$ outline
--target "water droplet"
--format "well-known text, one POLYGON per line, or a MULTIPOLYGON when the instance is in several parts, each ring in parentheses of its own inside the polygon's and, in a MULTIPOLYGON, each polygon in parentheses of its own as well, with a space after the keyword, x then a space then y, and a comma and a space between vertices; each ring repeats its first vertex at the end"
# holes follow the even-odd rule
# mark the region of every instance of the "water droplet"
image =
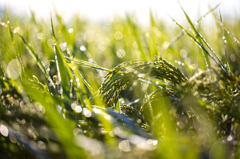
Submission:
POLYGON ((123 58, 126 54, 126 53, 123 49, 119 49, 117 52, 117 56, 120 58, 123 58))
POLYGON ((233 136, 231 135, 230 135, 227 137, 227 141, 232 141, 233 140, 233 136))
POLYGON ((15 135, 11 134, 9 136, 9 140, 13 143, 17 143, 17 137, 16 139, 15 135))
POLYGON ((227 31, 228 34, 231 32, 227 31))
POLYGON ((46 149, 46 144, 42 141, 38 141, 38 144, 37 144, 39 148, 39 149, 44 150, 46 149))
POLYGON ((225 39, 225 36, 223 36, 223 39, 225 39))
POLYGON ((152 143, 153 145, 157 145, 158 141, 159 140, 153 140, 152 143))
POLYGON ((236 58, 237 57, 233 54, 231 54, 230 57, 231 61, 234 62, 235 62, 236 58))
POLYGON ((163 48, 167 48, 168 47, 170 43, 167 41, 165 41, 162 45, 163 48))
POLYGON ((59 46, 61 50, 61 51, 65 51, 66 49, 67 43, 65 41, 63 44, 62 42, 59 46))
POLYGON ((138 46, 136 41, 134 41, 133 44, 132 44, 135 49, 138 49, 138 46))
POLYGON ((74 81, 71 79, 70 82, 71 83, 74 81))
POLYGON ((140 78, 144 77, 144 74, 138 74, 139 79, 140 78))
POLYGON ((153 142, 151 139, 148 139, 147 142, 147 144, 151 145, 153 142))
POLYGON ((227 40, 224 40, 224 43, 227 43, 227 40))
POLYGON ((198 22, 193 23, 196 25, 198 25, 198 22))
POLYGON ((155 84, 158 85, 159 83, 159 81, 156 81, 155 84))
POLYGON ((124 37, 123 36, 122 32, 118 31, 116 32, 115 32, 114 37, 116 40, 120 40, 124 37))
POLYGON ((188 54, 188 53, 185 49, 181 49, 180 51, 180 55, 182 58, 186 58, 188 54))
POLYGON ((47 43, 48 45, 48 46, 52 47, 53 43, 54 43, 53 40, 54 39, 48 39, 47 43))
POLYGON ((0 127, 0 131, 3 136, 7 137, 9 133, 8 129, 5 125, 1 125, 0 127))
POLYGON ((72 27, 71 29, 70 27, 68 30, 69 33, 72 33, 73 31, 72 27))
POLYGON ((14 80, 15 80, 20 76, 21 72, 21 66, 18 61, 17 59, 14 59, 10 61, 7 67, 7 72, 9 77, 10 77, 14 80))
POLYGON ((141 119, 137 119, 137 123, 141 123, 143 121, 141 119))
POLYGON ((40 39, 40 41, 43 37, 43 33, 38 33, 37 35, 37 39, 40 39))
MULTIPOLYGON (((82 112, 82 107, 78 105, 75 107, 75 111, 78 113, 82 112)), ((90 114, 89 118, 91 116, 90 114)), ((90 113, 91 113, 91 112, 90 111, 90 113)), ((86 115, 86 117, 87 117, 87 116, 86 115)))
POLYGON ((72 109, 75 110, 75 107, 78 105, 76 103, 72 103, 71 106, 72 109))
POLYGON ((84 46, 80 46, 80 50, 82 51, 86 51, 86 47, 84 46))
POLYGON ((129 140, 124 140, 119 143, 119 148, 121 151, 128 152, 131 150, 129 142, 129 140))
POLYGON ((83 108, 83 113, 87 118, 91 117, 92 113, 86 108, 83 108))

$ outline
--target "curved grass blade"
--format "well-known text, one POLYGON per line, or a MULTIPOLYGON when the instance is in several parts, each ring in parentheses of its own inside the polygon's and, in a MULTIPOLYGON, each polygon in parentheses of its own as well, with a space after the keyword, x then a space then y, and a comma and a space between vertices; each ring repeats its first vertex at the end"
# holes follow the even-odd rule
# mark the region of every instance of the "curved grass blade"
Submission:
MULTIPOLYGON (((81 60, 74 58, 72 60, 75 64, 80 65, 84 67, 96 69, 105 71, 110 72, 113 70, 109 69, 108 69, 95 64, 91 63, 87 61, 81 60)), ((70 58, 65 56, 65 57, 69 62, 70 60, 70 58)))
MULTIPOLYGON (((171 46, 179 39, 184 35, 184 31, 181 32, 171 40, 168 46, 162 50, 160 54, 164 52, 166 50, 171 46)), ((211 9, 199 18, 194 24, 201 22, 207 15, 211 13, 216 9, 222 4, 222 2, 220 3, 213 8, 211 9)), ((190 30, 188 29, 192 26, 190 26, 186 28, 186 30, 190 30)))
MULTIPOLYGON (((74 78, 72 71, 70 69, 66 59, 65 59, 63 54, 60 48, 56 39, 56 38, 53 27, 52 18, 51 16, 51 18, 52 34, 54 39, 56 52, 57 57, 57 61, 59 69, 58 72, 61 78, 61 83, 63 87, 63 94, 65 91, 65 97, 69 98, 70 93, 68 77, 72 80, 74 85, 78 92, 79 90, 80 91, 78 84, 74 78)), ((82 79, 78 73, 76 69, 74 69, 77 77, 80 80, 77 82, 81 82, 80 85, 80 86, 82 89, 84 95, 84 99, 86 100, 82 100, 80 101, 85 101, 86 103, 87 108, 91 111, 92 111, 92 107, 90 101, 89 101, 87 96, 86 95, 86 91, 85 89, 82 81, 79 81, 82 79)), ((77 94, 79 99, 82 99, 81 94, 80 96, 79 92, 77 94)), ((85 105, 83 102, 81 103, 84 105, 85 105)), ((69 109, 71 109, 70 107, 69 109)))
POLYGON ((120 124, 116 121, 115 117, 116 118, 120 120, 125 123, 127 127, 131 129, 131 131, 135 133, 136 134, 141 135, 141 136, 146 138, 150 138, 150 136, 146 133, 138 126, 132 121, 125 116, 126 115, 120 114, 120 113, 113 110, 107 109, 103 109, 105 108, 95 106, 93 109, 93 111, 97 114, 99 114, 105 116, 105 118, 106 118, 111 121, 111 123, 115 126, 119 126, 121 125, 122 127, 122 124, 120 124), (114 116, 115 118, 111 117, 114 116), (107 115, 104 115, 105 114, 107 115))
MULTIPOLYGON (((52 17, 51 15, 51 25, 52 33, 55 44, 54 49, 55 47, 55 52, 56 56, 55 58, 56 60, 57 70, 59 78, 60 84, 61 82, 62 90, 62 91, 64 98, 69 99, 70 97, 69 80, 67 74, 67 69, 66 71, 67 67, 69 69, 67 64, 64 63, 66 63, 62 52, 61 51, 61 50, 57 42, 53 26, 52 17)), ((61 89, 60 92, 61 94, 61 89)))
MULTIPOLYGON (((188 15, 183 8, 180 3, 179 1, 179 3, 181 8, 185 15, 185 16, 187 19, 191 27, 194 32, 195 36, 198 41, 202 46, 203 49, 203 44, 202 41, 203 41, 208 48, 213 54, 217 59, 221 68, 225 70, 225 72, 229 73, 228 72, 227 68, 224 65, 220 59, 213 50, 210 46, 202 36, 196 29, 193 24, 188 15)), ((204 53, 208 66, 211 66, 209 59, 207 55, 209 55, 209 53, 206 53, 205 50, 204 53)), ((206 50, 205 48, 204 51, 205 49, 206 50)))
POLYGON ((23 36, 17 33, 17 34, 22 40, 25 45, 25 46, 32 57, 37 63, 37 64, 41 70, 44 74, 51 84, 51 85, 53 88, 55 94, 57 94, 54 82, 53 81, 49 75, 49 74, 46 70, 46 69, 43 64, 41 60, 40 60, 38 56, 34 50, 25 39, 23 36))
POLYGON ((69 158, 77 158, 81 157, 83 158, 87 157, 87 156, 84 150, 77 147, 74 143, 74 133, 73 135, 71 124, 68 123, 69 121, 63 119, 61 115, 57 112, 56 107, 54 106, 56 103, 52 101, 50 101, 50 99, 55 101, 53 97, 53 96, 46 92, 41 92, 35 89, 30 86, 23 83, 22 83, 24 88, 32 99, 37 102, 41 103, 41 104, 46 110, 46 115, 48 118, 49 123, 54 130, 59 140, 62 144, 66 153, 67 154, 69 158))
POLYGON ((25 71, 24 72, 24 67, 21 59, 20 56, 19 51, 18 53, 16 46, 15 45, 14 34, 13 36, 14 33, 12 29, 11 23, 8 21, 8 26, 11 39, 12 45, 13 43, 14 51, 14 52, 19 64, 21 65, 20 70, 21 70, 20 77, 22 77, 23 76, 25 71))
MULTIPOLYGON (((204 52, 205 53, 217 64, 222 68, 222 65, 219 63, 218 62, 211 54, 207 51, 199 41, 184 28, 182 27, 184 26, 182 26, 172 18, 170 17, 181 29, 185 31, 190 38, 196 43, 197 43, 197 44, 204 52)), ((223 69, 227 74, 227 72, 223 67, 223 69)))
POLYGON ((138 48, 141 53, 141 60, 150 60, 149 56, 146 55, 146 51, 144 49, 142 43, 141 45, 140 36, 140 32, 139 34, 138 29, 136 25, 132 20, 129 15, 126 15, 127 19, 127 21, 131 29, 132 34, 135 39, 138 46, 138 48))

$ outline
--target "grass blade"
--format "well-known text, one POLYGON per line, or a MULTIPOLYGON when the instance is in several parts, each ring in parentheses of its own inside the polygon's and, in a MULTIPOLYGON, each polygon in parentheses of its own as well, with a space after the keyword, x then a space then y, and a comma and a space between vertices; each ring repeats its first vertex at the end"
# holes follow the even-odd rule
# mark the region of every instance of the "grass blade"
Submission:
POLYGON ((25 45, 25 46, 27 49, 29 53, 32 57, 37 63, 37 64, 41 70, 44 74, 51 84, 51 86, 52 86, 55 93, 56 94, 57 94, 55 86, 53 81, 49 75, 49 74, 46 70, 46 69, 43 64, 41 60, 40 60, 38 56, 34 50, 25 39, 24 37, 17 33, 17 34, 22 40, 25 45))
MULTIPOLYGON (((183 12, 184 12, 185 16, 187 19, 191 27, 194 32, 195 36, 198 41, 202 46, 203 49, 203 46, 202 39, 203 41, 208 48, 214 55, 217 59, 221 68, 225 70, 226 73, 228 73, 228 71, 226 67, 224 65, 220 59, 213 50, 210 46, 206 41, 196 29, 194 26, 194 25, 190 19, 188 15, 183 8, 180 3, 179 1, 179 3, 180 5, 183 12)), ((211 66, 209 59, 207 55, 211 54, 210 53, 206 53, 206 51, 204 51, 204 53, 206 60, 208 66, 211 66)), ((206 50, 205 48, 204 50, 206 50)))

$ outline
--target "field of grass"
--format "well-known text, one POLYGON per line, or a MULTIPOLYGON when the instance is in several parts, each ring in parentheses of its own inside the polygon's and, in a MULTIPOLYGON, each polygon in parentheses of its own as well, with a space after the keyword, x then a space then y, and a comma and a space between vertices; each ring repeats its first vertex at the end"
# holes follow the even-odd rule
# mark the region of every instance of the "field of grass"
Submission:
POLYGON ((197 20, 191 20, 182 8, 187 23, 181 24, 172 18, 173 24, 166 23, 150 13, 150 28, 138 25, 135 18, 127 14, 125 18, 117 17, 110 23, 95 24, 75 15, 66 23, 56 11, 48 21, 36 20, 33 11, 31 18, 27 18, 11 15, 9 10, 4 12, 4 16, 0 21, 0 138, 0 158, 34 158, 38 159, 57 158, 67 158, 71 159, 80 158, 158 158, 211 159, 240 158, 239 136, 240 132, 240 82, 239 78, 240 50, 240 20, 235 18, 234 22, 223 19, 217 5, 197 20), (210 17, 215 21, 210 25, 204 19, 210 17))

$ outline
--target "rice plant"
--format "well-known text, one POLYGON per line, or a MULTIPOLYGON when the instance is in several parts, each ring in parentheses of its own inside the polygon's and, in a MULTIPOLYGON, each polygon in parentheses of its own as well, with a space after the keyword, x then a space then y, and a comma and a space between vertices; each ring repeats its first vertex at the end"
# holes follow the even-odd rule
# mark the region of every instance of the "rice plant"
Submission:
POLYGON ((30 19, 11 15, 6 11, 0 23, 0 93, 1 97, 0 108, 0 158, 63 158, 207 158, 239 158, 240 111, 239 106, 240 97, 239 92, 239 65, 240 61, 239 54, 240 49, 238 28, 240 23, 238 18, 235 25, 225 22, 220 13, 215 12, 219 4, 201 17, 194 23, 182 7, 189 28, 172 18, 174 23, 171 32, 167 30, 169 26, 157 18, 150 12, 151 27, 147 29, 138 25, 129 14, 124 18, 115 18, 113 22, 93 25, 88 21, 76 16, 72 17, 71 22, 65 23, 57 12, 50 16, 50 21, 37 21, 33 11, 30 19), (204 23, 203 19, 208 16, 214 16, 216 28, 213 33, 203 29, 199 24, 204 23), (218 41, 209 41, 214 35, 218 41))

